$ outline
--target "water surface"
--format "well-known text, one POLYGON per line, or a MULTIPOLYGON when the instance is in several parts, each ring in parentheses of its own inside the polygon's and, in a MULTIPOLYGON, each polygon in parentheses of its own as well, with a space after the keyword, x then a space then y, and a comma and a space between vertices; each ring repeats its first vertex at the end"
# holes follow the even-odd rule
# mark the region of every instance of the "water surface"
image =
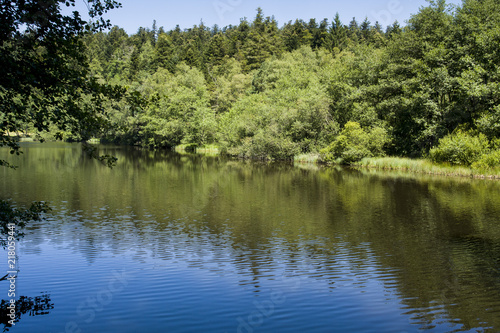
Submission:
MULTIPOLYGON (((42 221, 30 224, 18 246, 17 296, 27 304, 11 332, 421 332, 495 332, 500 330, 500 183, 495 181, 373 173, 348 170, 236 161, 220 158, 147 151, 124 147, 101 147, 102 151, 119 157, 117 167, 109 169, 88 158, 77 144, 25 144, 23 155, 12 160, 19 170, 0 169, 0 196, 21 205, 37 200, 49 201, 54 213, 42 221)), ((8 300, 8 281, 0 281, 1 298, 8 300)), ((4 250, 0 263, 0 270, 7 271, 7 254, 4 250)), ((8 158, 8 150, 0 149, 0 158, 8 158)))

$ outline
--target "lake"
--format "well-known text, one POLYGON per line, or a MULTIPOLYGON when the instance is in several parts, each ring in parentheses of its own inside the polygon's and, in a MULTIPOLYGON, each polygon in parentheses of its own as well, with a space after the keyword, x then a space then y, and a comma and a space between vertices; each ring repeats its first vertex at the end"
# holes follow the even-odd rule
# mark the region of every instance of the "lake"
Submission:
MULTIPOLYGON (((100 151, 118 157, 117 167, 110 169, 87 157, 79 144, 53 143, 25 143, 23 147, 24 154, 11 160, 19 169, 0 168, 0 197, 24 205, 40 200, 48 201, 53 210, 43 221, 30 223, 17 246, 17 269, 16 292, 19 320, 9 332, 403 332, 500 332, 500 181, 423 176, 391 172, 384 173, 281 163, 264 163, 115 146, 99 146, 100 151)), ((0 281, 1 299, 8 301, 9 281, 0 281)), ((3 250, 0 263, 1 277, 7 272, 7 250, 3 250)), ((1 148, 0 159, 8 157, 8 150, 1 148)))

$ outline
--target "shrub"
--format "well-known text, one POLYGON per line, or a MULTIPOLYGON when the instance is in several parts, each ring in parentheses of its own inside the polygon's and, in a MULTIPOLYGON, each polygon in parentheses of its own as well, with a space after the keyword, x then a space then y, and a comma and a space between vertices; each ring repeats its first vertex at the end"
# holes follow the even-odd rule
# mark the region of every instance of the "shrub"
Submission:
POLYGON ((361 128, 360 124, 356 122, 348 122, 344 127, 340 134, 329 146, 321 151, 322 160, 329 162, 337 161, 343 164, 351 164, 357 162, 366 157, 370 157, 383 155, 383 148, 389 141, 387 133, 383 128, 377 127, 368 132, 361 128))
POLYGON ((439 143, 437 147, 431 149, 429 154, 432 161, 440 163, 446 162, 455 165, 462 165, 469 166, 480 159, 482 155, 487 153, 489 144, 488 140, 484 134, 479 134, 477 137, 472 135, 468 132, 459 130, 439 140, 439 143))
POLYGON ((228 151, 231 154, 233 154, 248 158, 268 160, 293 160, 293 157, 300 152, 299 146, 283 135, 280 135, 272 126, 267 131, 263 130, 259 130, 255 136, 243 139, 240 145, 228 151))
POLYGON ((500 166, 500 150, 496 150, 486 154, 482 155, 480 159, 472 164, 472 168, 482 170, 495 168, 500 166))

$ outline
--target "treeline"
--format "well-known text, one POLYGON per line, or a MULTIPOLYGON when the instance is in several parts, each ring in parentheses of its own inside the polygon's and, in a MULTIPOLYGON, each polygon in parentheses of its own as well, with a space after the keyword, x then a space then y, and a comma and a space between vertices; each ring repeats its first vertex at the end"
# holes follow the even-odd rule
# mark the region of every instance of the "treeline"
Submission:
POLYGON ((289 22, 280 27, 273 17, 266 17, 260 8, 252 22, 242 19, 239 25, 221 28, 199 25, 183 31, 178 27, 170 31, 155 27, 139 29, 137 33, 129 36, 124 30, 116 27, 105 33, 96 33, 86 38, 90 67, 94 76, 103 82, 127 87, 129 94, 120 101, 109 101, 105 110, 111 120, 108 130, 94 135, 108 141, 159 148, 175 146, 184 143, 205 144, 216 143, 225 152, 246 157, 288 159, 298 154, 323 151, 325 158, 336 159, 350 149, 349 158, 386 154, 415 157, 425 156, 442 138, 457 132, 473 137, 484 137, 491 151, 500 135, 500 0, 465 0, 461 7, 452 7, 443 0, 435 0, 410 18, 407 26, 402 27, 396 22, 383 30, 379 24, 354 19, 348 24, 342 23, 337 15, 332 19, 289 22), (365 143, 375 142, 377 146, 370 150, 365 143))

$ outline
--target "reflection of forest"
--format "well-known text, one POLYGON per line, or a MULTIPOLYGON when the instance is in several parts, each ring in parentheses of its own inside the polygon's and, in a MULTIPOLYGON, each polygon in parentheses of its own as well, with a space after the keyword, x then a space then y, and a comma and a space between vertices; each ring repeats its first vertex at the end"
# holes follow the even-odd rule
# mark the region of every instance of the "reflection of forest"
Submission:
POLYGON ((119 158, 117 167, 110 170, 87 158, 77 149, 62 144, 59 148, 30 149, 19 171, 3 170, 1 189, 8 188, 17 201, 49 199, 56 204, 56 217, 31 227, 28 235, 35 244, 43 242, 46 227, 63 230, 51 241, 70 243, 92 262, 103 248, 122 254, 132 248, 149 250, 137 254, 138 258, 146 256, 168 260, 182 260, 194 267, 213 270, 233 269, 242 274, 241 283, 255 283, 278 267, 311 278, 329 280, 333 289, 335 280, 347 273, 382 280, 386 288, 396 291, 416 323, 429 327, 440 318, 449 318, 468 328, 490 326, 499 328, 500 256, 500 186, 499 182, 449 178, 397 177, 381 173, 367 174, 363 172, 325 168, 306 170, 288 165, 233 161, 215 157, 193 156, 110 147, 106 150, 119 158), (81 225, 78 231, 63 232, 75 224, 81 225), (18 173, 23 182, 13 180, 12 172, 18 173), (33 191, 26 193, 25 184, 32 184, 33 191))
MULTIPOLYGON (((20 296, 18 300, 16 300, 15 307, 15 318, 14 323, 19 322, 22 318, 23 315, 27 314, 30 316, 36 316, 49 314, 50 310, 54 308, 54 304, 51 302, 50 295, 45 294, 43 295, 34 297, 20 296)), ((11 312, 7 308, 10 304, 10 300, 3 300, 2 298, 0 305, 0 324, 4 325, 3 332, 10 331, 8 330, 13 326, 8 322, 12 319, 8 316, 11 312)))

